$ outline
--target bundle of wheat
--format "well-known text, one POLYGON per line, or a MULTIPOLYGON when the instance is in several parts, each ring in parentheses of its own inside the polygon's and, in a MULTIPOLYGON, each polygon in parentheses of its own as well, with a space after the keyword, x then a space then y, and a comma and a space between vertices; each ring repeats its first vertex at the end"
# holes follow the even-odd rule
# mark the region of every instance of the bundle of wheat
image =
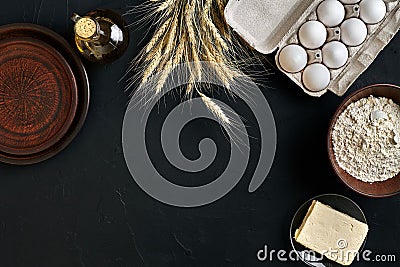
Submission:
POLYGON ((161 73, 157 78, 157 82, 154 89, 154 93, 159 93, 162 89, 171 73, 179 64, 192 62, 189 72, 190 78, 185 90, 186 97, 191 98, 194 92, 201 98, 206 106, 222 123, 229 124, 229 118, 224 112, 211 98, 207 97, 198 82, 204 80, 201 75, 207 75, 202 62, 210 62, 214 73, 229 93, 231 83, 237 78, 244 74, 240 71, 240 67, 244 61, 238 59, 243 58, 252 58, 251 51, 244 49, 239 38, 235 36, 232 30, 226 23, 224 17, 224 10, 228 0, 150 0, 142 5, 133 9, 128 14, 139 12, 144 14, 142 21, 153 21, 157 26, 153 35, 149 42, 143 49, 137 58, 132 62, 131 71, 135 70, 136 74, 130 81, 130 85, 138 84, 142 85, 156 74, 161 73))

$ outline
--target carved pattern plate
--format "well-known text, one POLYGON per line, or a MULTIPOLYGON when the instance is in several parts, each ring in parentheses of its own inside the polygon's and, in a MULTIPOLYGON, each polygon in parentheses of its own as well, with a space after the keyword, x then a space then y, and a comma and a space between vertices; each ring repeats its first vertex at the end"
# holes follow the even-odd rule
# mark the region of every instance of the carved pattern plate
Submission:
POLYGON ((0 161, 15 164, 29 164, 39 162, 54 156, 69 144, 79 131, 86 117, 89 100, 89 87, 86 72, 81 62, 67 42, 62 37, 48 29, 34 24, 12 24, 0 27, 0 161))

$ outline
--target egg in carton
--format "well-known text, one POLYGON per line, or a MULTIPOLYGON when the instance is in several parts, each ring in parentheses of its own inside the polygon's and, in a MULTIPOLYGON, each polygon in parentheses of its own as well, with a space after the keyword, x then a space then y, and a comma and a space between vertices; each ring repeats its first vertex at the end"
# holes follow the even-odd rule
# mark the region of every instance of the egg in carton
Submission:
POLYGON ((359 76, 368 68, 400 28, 400 0, 274 0, 230 0, 225 10, 225 16, 228 24, 255 49, 264 54, 276 52, 276 63, 279 69, 287 75, 309 95, 318 97, 330 90, 341 97, 359 76))

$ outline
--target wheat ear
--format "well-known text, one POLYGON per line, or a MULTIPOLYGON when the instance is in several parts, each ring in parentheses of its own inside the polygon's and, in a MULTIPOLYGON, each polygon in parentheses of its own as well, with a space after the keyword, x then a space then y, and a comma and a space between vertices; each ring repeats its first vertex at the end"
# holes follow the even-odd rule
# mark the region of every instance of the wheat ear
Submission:
POLYGON ((212 38, 214 41, 216 47, 218 47, 219 52, 221 52, 225 50, 229 50, 229 46, 228 45, 221 35, 219 30, 214 23, 210 15, 212 8, 212 6, 213 0, 206 0, 204 7, 204 10, 202 18, 202 23, 204 28, 208 28, 211 32, 212 38))
POLYGON ((162 59, 162 55, 160 50, 158 50, 155 54, 152 60, 143 73, 141 81, 141 84, 143 84, 148 81, 148 80, 152 75, 154 71, 159 65, 162 59))
POLYGON ((169 59, 167 63, 165 65, 160 77, 159 78, 157 82, 156 89, 155 87, 156 94, 160 93, 163 88, 164 85, 172 71, 174 67, 173 64, 173 59, 169 59))
POLYGON ((167 0, 165 1, 159 5, 159 6, 156 10, 156 12, 160 12, 165 10, 171 6, 173 4, 174 0, 167 0))
POLYGON ((148 53, 149 53, 160 40, 160 39, 164 34, 169 26, 169 24, 171 20, 171 18, 168 18, 158 29, 152 38, 147 45, 145 50, 147 54, 148 53))
POLYGON ((202 93, 198 91, 198 93, 203 102, 210 112, 212 112, 216 118, 224 124, 227 125, 231 125, 231 121, 219 105, 214 102, 213 100, 202 93))
POLYGON ((191 46, 191 51, 190 51, 195 71, 196 79, 200 80, 202 75, 201 67, 199 63, 200 59, 200 58, 198 54, 198 44, 195 32, 195 28, 192 20, 193 20, 195 10, 195 6, 194 1, 188 1, 186 5, 185 17, 185 21, 191 46))

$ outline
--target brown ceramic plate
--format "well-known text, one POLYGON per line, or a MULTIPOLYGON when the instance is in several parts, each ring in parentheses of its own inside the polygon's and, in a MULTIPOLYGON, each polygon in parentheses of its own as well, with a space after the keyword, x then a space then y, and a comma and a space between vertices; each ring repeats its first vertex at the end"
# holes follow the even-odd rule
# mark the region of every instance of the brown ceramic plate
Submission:
POLYGON ((393 178, 383 182, 367 183, 361 181, 353 177, 342 169, 341 169, 336 160, 333 149, 332 136, 333 128, 336 123, 338 117, 350 104, 363 98, 365 98, 371 95, 378 97, 385 97, 391 99, 398 104, 400 104, 400 87, 392 85, 381 84, 383 85, 374 85, 367 87, 355 92, 346 98, 339 107, 334 115, 329 128, 328 137, 328 153, 331 164, 335 172, 344 183, 353 190, 361 194, 366 196, 379 198, 392 196, 400 193, 400 174, 393 178))
POLYGON ((61 36, 46 28, 32 24, 13 24, 0 27, 0 161, 12 164, 31 164, 45 160, 55 155, 67 146, 77 134, 82 126, 86 117, 89 103, 89 88, 87 75, 82 63, 69 45, 61 36))

